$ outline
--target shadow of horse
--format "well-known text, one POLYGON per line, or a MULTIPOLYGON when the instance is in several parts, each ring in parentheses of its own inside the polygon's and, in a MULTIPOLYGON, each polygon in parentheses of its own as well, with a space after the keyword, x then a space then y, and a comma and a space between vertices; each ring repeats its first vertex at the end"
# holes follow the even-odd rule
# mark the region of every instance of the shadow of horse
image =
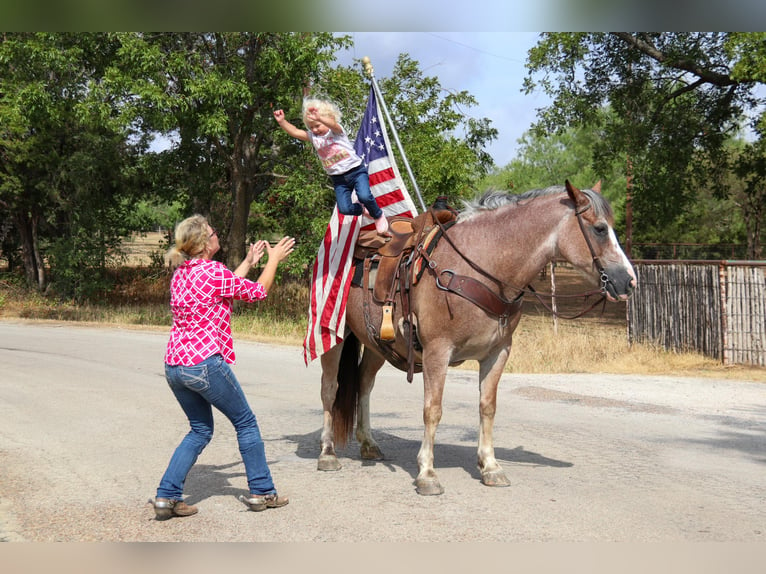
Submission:
MULTIPOLYGON (((188 474, 185 486, 187 504, 194 505, 215 496, 232 496, 247 495, 249 491, 246 486, 246 474, 240 458, 233 462, 219 465, 195 464, 188 474), (245 487, 236 487, 231 484, 231 479, 238 479, 245 487)), ((378 429, 376 439, 386 457, 381 460, 365 460, 359 454, 360 450, 356 440, 352 438, 345 448, 337 450, 340 456, 359 463, 363 467, 382 465, 392 472, 404 471, 414 479, 419 475, 416 459, 421 440, 408 438, 378 429)), ((444 468, 461 468, 474 479, 481 479, 477 466, 468 462, 476 459, 476 446, 442 442, 435 447, 439 454, 440 466, 444 468)), ((495 447, 495 456, 501 462, 511 465, 522 465, 540 467, 567 468, 572 467, 573 463, 549 458, 519 446, 512 448, 495 447)), ((281 438, 295 445, 295 455, 300 459, 305 459, 315 463, 321 442, 321 427, 313 432, 297 435, 285 435, 281 438)), ((475 433, 466 430, 462 427, 451 427, 445 424, 441 430, 460 441, 476 440, 475 433), (461 431, 463 436, 457 436, 461 431)), ((403 426, 390 429, 406 434, 417 433, 419 429, 403 426)), ((273 465, 275 461, 269 461, 268 465, 273 465)))
MULTIPOLYGON (((410 439, 377 429, 375 438, 385 457, 381 460, 367 460, 361 458, 359 446, 356 440, 352 438, 344 448, 337 449, 338 455, 353 461, 359 461, 363 467, 383 465, 393 472, 399 469, 411 475, 414 481, 418 474, 417 455, 421 445, 420 439, 410 439)), ((481 474, 476 465, 476 445, 463 445, 443 442, 436 445, 436 449, 439 453, 440 467, 447 468, 463 468, 473 479, 481 479, 481 474)), ((549 458, 519 446, 514 448, 495 447, 495 455, 498 461, 513 465, 537 466, 559 468, 570 468, 574 463, 549 458)), ((313 432, 300 435, 286 435, 282 438, 296 444, 296 455, 300 458, 316 461, 320 449, 322 428, 313 432)), ((477 440, 475 433, 467 432, 457 440, 477 440)), ((401 432, 420 432, 420 428, 400 427, 401 432)), ((449 432, 451 427, 444 425, 441 430, 449 432)))

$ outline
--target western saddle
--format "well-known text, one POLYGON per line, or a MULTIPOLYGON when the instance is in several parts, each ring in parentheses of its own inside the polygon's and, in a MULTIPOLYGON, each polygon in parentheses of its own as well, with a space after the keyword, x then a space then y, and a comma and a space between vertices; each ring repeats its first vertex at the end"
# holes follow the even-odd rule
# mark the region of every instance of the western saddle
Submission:
POLYGON ((445 230, 455 222, 458 213, 447 206, 445 199, 440 197, 429 210, 413 218, 394 215, 389 221, 390 238, 382 237, 373 230, 360 232, 354 252, 354 284, 365 288, 363 304, 366 327, 371 340, 375 342, 378 351, 396 367, 408 372, 408 380, 412 381, 412 373, 421 371, 422 366, 414 363, 414 349, 419 347, 410 313, 410 287, 420 279, 424 269, 424 260, 421 254, 431 252, 445 230), (405 334, 408 340, 408 357, 403 357, 392 348, 397 334, 393 323, 395 299, 399 293, 405 334), (379 326, 373 325, 370 316, 370 299, 382 308, 382 318, 379 326))
POLYGON ((429 257, 443 236, 458 254, 476 270, 502 289, 499 281, 476 266, 452 242, 446 232, 456 222, 457 212, 449 207, 444 197, 439 197, 431 208, 414 218, 397 216, 390 218, 390 238, 381 237, 374 231, 360 232, 354 252, 355 265, 353 283, 364 288, 363 305, 364 317, 369 339, 374 342, 377 351, 396 367, 407 372, 408 381, 412 382, 413 372, 422 372, 422 364, 414 363, 415 350, 422 350, 416 334, 416 325, 410 308, 410 290, 420 279, 426 268, 433 275, 440 289, 463 297, 498 319, 500 325, 504 326, 508 320, 521 307, 523 292, 512 300, 508 300, 480 281, 471 277, 457 274, 449 270, 439 270, 438 263, 429 257), (402 320, 401 329, 407 343, 407 357, 403 356, 393 348, 397 333, 393 323, 395 299, 398 292, 400 299, 402 320), (371 300, 382 308, 382 317, 379 327, 372 323, 370 311, 371 300))

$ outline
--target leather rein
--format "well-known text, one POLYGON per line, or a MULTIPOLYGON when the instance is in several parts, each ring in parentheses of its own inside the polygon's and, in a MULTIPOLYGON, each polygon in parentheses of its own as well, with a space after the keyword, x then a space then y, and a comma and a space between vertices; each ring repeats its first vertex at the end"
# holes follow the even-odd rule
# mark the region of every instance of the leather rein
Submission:
POLYGON ((438 263, 427 254, 422 242, 415 247, 417 252, 427 263, 428 269, 434 276, 438 288, 458 295, 470 301, 497 318, 501 327, 505 326, 509 318, 520 308, 525 293, 531 294, 549 311, 555 316, 564 319, 576 319, 591 311, 598 305, 606 302, 606 286, 611 282, 591 243, 582 220, 582 214, 592 207, 590 200, 587 205, 574 211, 576 218, 591 255, 594 265, 600 274, 601 288, 574 295, 557 295, 537 292, 530 284, 521 289, 498 279, 480 267, 462 252, 454 243, 447 232, 448 227, 434 217, 441 230, 442 236, 470 267, 497 285, 500 293, 496 293, 484 284, 471 277, 460 275, 449 269, 438 271, 438 263), (545 302, 542 297, 581 298, 585 300, 596 293, 602 295, 596 302, 574 315, 562 315, 545 302), (517 292, 516 296, 510 300, 504 297, 502 293, 505 287, 517 292))

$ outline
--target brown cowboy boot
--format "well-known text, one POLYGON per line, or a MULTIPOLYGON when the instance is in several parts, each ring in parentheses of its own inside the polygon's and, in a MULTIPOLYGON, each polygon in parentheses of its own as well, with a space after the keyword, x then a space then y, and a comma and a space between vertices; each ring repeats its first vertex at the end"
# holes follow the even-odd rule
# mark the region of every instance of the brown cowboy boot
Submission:
POLYGON ((262 495, 256 495, 250 494, 248 498, 243 495, 240 495, 239 500, 243 502, 252 511, 262 511, 268 508, 278 508, 287 505, 290 500, 286 497, 281 497, 276 494, 262 495))
POLYGON ((173 500, 165 498, 157 498, 154 502, 154 507, 157 520, 166 520, 174 516, 181 517, 191 516, 197 513, 198 511, 197 507, 188 505, 182 500, 173 500))

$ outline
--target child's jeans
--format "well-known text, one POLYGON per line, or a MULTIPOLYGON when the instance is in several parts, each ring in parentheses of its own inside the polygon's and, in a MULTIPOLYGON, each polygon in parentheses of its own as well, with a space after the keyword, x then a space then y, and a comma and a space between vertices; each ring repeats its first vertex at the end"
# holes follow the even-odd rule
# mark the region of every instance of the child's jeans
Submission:
POLYGON ((369 182, 369 176, 365 166, 363 163, 343 174, 330 176, 334 186, 339 213, 356 216, 363 214, 362 205, 366 207, 373 219, 377 219, 384 215, 371 192, 369 182), (361 204, 352 202, 351 195, 354 190, 361 204))

